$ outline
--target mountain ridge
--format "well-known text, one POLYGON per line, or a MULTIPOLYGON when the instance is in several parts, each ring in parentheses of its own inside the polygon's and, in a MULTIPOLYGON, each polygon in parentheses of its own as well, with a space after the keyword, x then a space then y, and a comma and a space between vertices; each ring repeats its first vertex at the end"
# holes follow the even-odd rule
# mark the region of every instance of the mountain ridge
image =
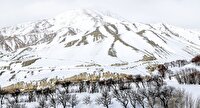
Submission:
POLYGON ((70 11, 53 18, 31 23, 19 25, 14 27, 0 29, 0 53, 0 67, 2 71, 6 71, 7 74, 3 74, 0 78, 1 80, 3 79, 10 84, 17 81, 30 80, 35 80, 44 78, 61 77, 67 77, 84 72, 91 72, 95 71, 95 68, 102 68, 106 71, 118 71, 124 73, 130 73, 134 71, 135 73, 147 74, 145 68, 148 64, 157 63, 161 63, 167 61, 171 61, 179 59, 189 59, 200 52, 200 33, 193 31, 184 29, 161 23, 157 24, 129 23, 128 21, 120 20, 107 16, 95 11, 86 9, 87 10, 76 10, 70 11), (9 82, 9 78, 5 78, 11 71, 15 71, 15 79, 9 82), (51 69, 57 70, 59 73, 51 73, 51 69), (27 72, 32 70, 35 74, 31 74, 27 72), (83 69, 77 67, 83 65, 83 69), (127 70, 123 70, 120 68, 127 68, 127 70), (134 67, 136 68, 129 68, 134 67), (30 78, 32 79, 25 79, 30 78))

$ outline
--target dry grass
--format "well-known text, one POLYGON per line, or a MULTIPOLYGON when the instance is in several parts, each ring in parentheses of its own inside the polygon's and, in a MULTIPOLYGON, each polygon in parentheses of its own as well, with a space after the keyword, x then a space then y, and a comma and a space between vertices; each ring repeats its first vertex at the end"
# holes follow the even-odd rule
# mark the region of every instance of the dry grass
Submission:
POLYGON ((10 85, 6 87, 4 87, 2 88, 10 93, 14 92, 16 89, 20 89, 23 92, 33 91, 34 90, 48 87, 50 88, 54 88, 56 86, 56 82, 64 82, 69 81, 73 83, 77 83, 81 81, 88 81, 95 82, 99 81, 103 79, 110 79, 117 80, 122 79, 126 80, 126 79, 130 78, 130 75, 124 74, 114 73, 108 72, 96 73, 90 74, 85 72, 83 73, 78 74, 80 75, 75 75, 71 77, 63 79, 61 79, 53 78, 49 80, 45 79, 41 80, 36 82, 26 83, 22 81, 23 82, 19 82, 15 84, 10 85))

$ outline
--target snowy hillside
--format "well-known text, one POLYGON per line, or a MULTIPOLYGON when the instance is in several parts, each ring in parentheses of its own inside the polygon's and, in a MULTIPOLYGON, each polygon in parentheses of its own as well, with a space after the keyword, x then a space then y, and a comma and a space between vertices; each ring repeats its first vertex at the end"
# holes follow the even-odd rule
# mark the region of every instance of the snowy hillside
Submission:
POLYGON ((103 71, 107 71, 130 74, 149 74, 145 68, 148 65, 152 63, 162 63, 180 59, 189 59, 200 53, 200 33, 195 31, 183 29, 166 24, 152 24, 134 23, 113 18, 95 11, 84 9, 86 10, 72 10, 50 19, 46 19, 39 21, 21 24, 15 26, 2 28, 0 30, 0 67, 1 71, 0 82, 1 86, 5 86, 22 81, 31 81, 40 80, 46 78, 64 78, 79 74, 83 72, 93 73, 103 69, 103 71))

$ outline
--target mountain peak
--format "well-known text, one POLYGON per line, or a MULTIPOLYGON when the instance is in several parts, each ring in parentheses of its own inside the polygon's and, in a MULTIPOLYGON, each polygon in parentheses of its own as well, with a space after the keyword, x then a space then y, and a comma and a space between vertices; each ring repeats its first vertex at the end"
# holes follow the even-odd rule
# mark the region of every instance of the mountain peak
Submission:
POLYGON ((55 17, 58 18, 66 18, 73 17, 84 16, 85 15, 89 17, 102 17, 103 15, 99 12, 95 10, 87 9, 72 9, 74 10, 69 10, 60 14, 55 17))
POLYGON ((89 27, 96 27, 100 25, 101 24, 102 24, 103 19, 103 15, 96 11, 91 10, 87 9, 77 9, 75 10, 71 10, 63 13, 50 20, 51 21, 59 28, 62 27, 72 26, 76 28, 79 28, 87 30, 92 29, 89 27))

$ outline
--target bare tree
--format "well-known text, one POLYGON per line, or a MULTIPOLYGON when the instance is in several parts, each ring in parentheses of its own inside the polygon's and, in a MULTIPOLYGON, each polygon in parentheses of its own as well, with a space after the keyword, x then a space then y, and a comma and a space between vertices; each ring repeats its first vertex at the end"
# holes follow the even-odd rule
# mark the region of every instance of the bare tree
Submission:
POLYGON ((6 94, 7 94, 5 90, 4 92, 3 88, 2 90, 0 86, 0 108, 2 108, 3 102, 4 99, 6 94))
POLYGON ((145 103, 147 103, 145 104, 149 106, 147 107, 154 108, 154 102, 153 104, 154 100, 154 96, 153 98, 151 94, 150 95, 151 90, 147 91, 149 90, 145 88, 141 89, 139 89, 138 92, 141 96, 142 94, 142 98, 143 97, 146 99, 145 103))
POLYGON ((96 99, 96 103, 100 105, 101 103, 104 107, 108 108, 110 107, 108 106, 112 104, 111 99, 111 95, 107 92, 109 91, 104 90, 106 91, 104 91, 101 93, 101 97, 99 97, 96 99))
POLYGON ((71 84, 71 83, 72 82, 68 81, 62 84, 62 85, 65 89, 68 94, 69 92, 69 88, 71 84))
POLYGON ((25 105, 21 105, 18 103, 16 103, 16 100, 12 97, 6 97, 7 102, 6 105, 7 108, 25 108, 25 105))
POLYGON ((195 104, 196 102, 195 107, 196 108, 200 108, 200 98, 197 98, 195 104))
POLYGON ((125 108, 127 108, 129 102, 128 97, 129 97, 128 94, 127 90, 120 90, 114 89, 113 92, 114 99, 115 97, 117 101, 120 102, 121 105, 125 108))
POLYGON ((33 91, 29 91, 28 94, 28 102, 32 102, 37 100, 36 99, 34 95, 33 91))
POLYGON ((11 94, 11 95, 14 99, 17 104, 19 99, 18 98, 21 92, 19 89, 17 89, 12 93, 11 94))
POLYGON ((72 94, 74 95, 71 95, 69 102, 69 103, 71 106, 73 108, 77 105, 78 105, 79 101, 77 96, 75 95, 77 94, 72 94))
POLYGON ((166 86, 162 88, 161 89, 158 94, 158 96, 161 102, 161 104, 164 108, 168 108, 169 107, 168 104, 169 101, 172 97, 173 93, 175 89, 175 88, 168 86, 166 86))
POLYGON ((51 106, 54 108, 56 108, 57 102, 57 98, 55 93, 49 93, 48 95, 50 103, 50 107, 51 106))
POLYGON ((139 102, 139 105, 143 108, 145 108, 145 104, 144 101, 145 97, 137 92, 135 96, 136 96, 137 102, 138 104, 139 102))
POLYGON ((92 101, 89 95, 87 96, 85 96, 82 101, 83 101, 83 103, 87 105, 92 103, 92 101))
POLYGON ((89 92, 94 93, 98 91, 98 87, 96 82, 92 82, 90 83, 91 85, 91 91, 89 92))
POLYGON ((130 103, 133 108, 136 108, 137 100, 137 95, 136 91, 132 90, 129 90, 128 92, 128 96, 130 103))
POLYGON ((175 76, 175 77, 179 84, 182 84, 183 83, 179 73, 178 72, 175 76))
POLYGON ((80 92, 85 92, 86 90, 84 86, 84 82, 82 81, 80 81, 79 84, 78 88, 79 86, 79 92, 82 93, 80 92))
POLYGON ((59 90, 58 88, 58 93, 57 97, 59 104, 60 104, 64 107, 62 108, 66 108, 67 106, 68 101, 69 103, 70 97, 70 93, 69 95, 65 89, 65 91, 63 90, 59 90))
POLYGON ((185 98, 184 100, 185 91, 183 90, 181 90, 177 89, 179 90, 174 90, 173 94, 171 98, 168 103, 168 107, 171 108, 184 108, 185 106, 185 98))
POLYGON ((39 105, 38 107, 41 108, 47 108, 48 106, 46 102, 46 97, 42 95, 41 95, 38 101, 39 105))
POLYGON ((184 96, 185 100, 185 107, 188 108, 194 108, 193 104, 195 103, 193 98, 192 98, 191 94, 185 94, 185 98, 184 96))

